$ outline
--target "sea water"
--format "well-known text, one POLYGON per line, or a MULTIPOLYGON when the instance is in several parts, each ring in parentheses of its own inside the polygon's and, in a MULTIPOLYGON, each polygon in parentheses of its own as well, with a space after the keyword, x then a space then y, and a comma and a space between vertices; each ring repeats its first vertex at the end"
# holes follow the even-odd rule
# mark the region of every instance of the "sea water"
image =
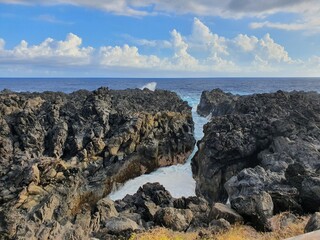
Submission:
MULTIPOLYGON (((196 112, 196 106, 198 105, 202 91, 217 88, 224 90, 224 91, 242 95, 266 92, 274 92, 279 90, 288 91, 315 91, 320 92, 320 78, 215 78, 183 79, 149 79, 121 79, 83 78, 50 78, 46 79, 34 78, 24 78, 20 79, 8 78, 0 78, 0 91, 4 89, 8 89, 19 92, 30 92, 59 91, 69 93, 81 89, 94 90, 102 86, 108 87, 112 89, 142 88, 148 88, 152 90, 159 89, 164 89, 176 92, 183 100, 187 101, 192 108, 193 119, 195 124, 195 136, 196 140, 202 139, 203 134, 202 129, 207 119, 199 116, 196 112)), ((194 151, 187 160, 185 164, 161 168, 152 173, 143 175, 134 179, 129 180, 122 186, 110 194, 110 198, 114 200, 123 198, 127 194, 133 194, 137 191, 139 187, 148 182, 160 182, 174 197, 189 196, 195 195, 195 182, 192 177, 191 164, 191 160, 197 149, 195 146, 194 151)))

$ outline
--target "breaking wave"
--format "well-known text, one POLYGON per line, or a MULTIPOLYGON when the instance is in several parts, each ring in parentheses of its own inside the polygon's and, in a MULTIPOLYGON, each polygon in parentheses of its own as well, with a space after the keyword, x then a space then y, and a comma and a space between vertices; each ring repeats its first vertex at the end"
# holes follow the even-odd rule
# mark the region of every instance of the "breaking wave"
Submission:
POLYGON ((144 85, 140 88, 141 90, 146 89, 148 89, 152 91, 155 91, 157 84, 156 82, 151 82, 149 83, 148 83, 144 85))

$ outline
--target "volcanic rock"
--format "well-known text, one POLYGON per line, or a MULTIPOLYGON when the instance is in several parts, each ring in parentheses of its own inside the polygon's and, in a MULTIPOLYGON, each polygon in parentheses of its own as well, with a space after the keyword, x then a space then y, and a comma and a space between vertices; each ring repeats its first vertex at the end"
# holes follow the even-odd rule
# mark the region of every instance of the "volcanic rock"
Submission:
POLYGON ((309 220, 306 226, 304 231, 305 233, 314 231, 319 230, 320 230, 320 212, 317 212, 313 214, 309 220))
POLYGON ((201 102, 198 108, 198 112, 203 115, 211 115, 211 121, 204 126, 204 138, 198 142, 198 151, 192 160, 192 170, 197 183, 196 190, 197 194, 204 197, 210 202, 226 202, 229 197, 231 207, 244 217, 246 221, 252 222, 259 229, 269 230, 268 218, 274 214, 289 210, 297 213, 314 212, 320 210, 320 200, 319 196, 320 180, 320 95, 315 92, 287 92, 279 91, 275 93, 257 94, 245 96, 236 96, 229 93, 223 93, 220 89, 202 93, 201 102))
MULTIPOLYGON (((154 92, 147 90, 121 90, 117 91, 101 88, 93 92, 82 90, 69 94, 57 92, 31 93, 16 93, 8 91, 0 92, 0 214, 0 235, 12 239, 42 235, 37 239, 45 239, 51 232, 56 238, 67 239, 67 235, 74 234, 83 240, 103 226, 110 217, 118 217, 112 203, 104 199, 113 189, 127 180, 161 167, 185 162, 194 147, 193 124, 191 108, 174 93, 160 90, 154 92)), ((151 199, 162 201, 166 196, 159 194, 151 199)))

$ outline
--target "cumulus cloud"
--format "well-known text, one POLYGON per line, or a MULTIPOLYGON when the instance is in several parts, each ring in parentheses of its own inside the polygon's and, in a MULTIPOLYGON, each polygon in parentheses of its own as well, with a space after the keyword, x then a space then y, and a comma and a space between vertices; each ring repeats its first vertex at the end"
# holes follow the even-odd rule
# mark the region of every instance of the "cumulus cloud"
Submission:
POLYGON ((251 52, 255 50, 257 45, 259 41, 259 39, 257 37, 253 36, 250 37, 246 35, 240 34, 236 36, 234 40, 234 44, 244 51, 247 52, 251 52))
POLYGON ((0 62, 4 63, 13 62, 24 62, 27 64, 31 64, 34 62, 38 62, 54 64, 81 65, 88 64, 90 61, 90 56, 94 49, 91 47, 81 47, 82 39, 74 34, 69 33, 64 41, 57 41, 51 38, 48 38, 38 45, 29 46, 28 42, 24 40, 21 41, 20 44, 15 47, 11 50, 3 50, 0 56, 0 62))
POLYGON ((192 69, 198 66, 198 60, 191 56, 188 52, 189 45, 184 41, 180 33, 175 30, 174 29, 171 33, 174 52, 173 61, 176 65, 183 67, 187 68, 186 69, 190 68, 192 69))
POLYGON ((167 76, 171 73, 179 76, 191 74, 204 76, 223 75, 241 75, 282 74, 288 73, 292 70, 300 70, 304 73, 307 68, 319 66, 320 58, 315 56, 304 61, 292 58, 283 46, 279 44, 268 34, 260 38, 243 34, 239 34, 233 38, 226 38, 215 33, 199 19, 195 17, 190 35, 183 35, 175 29, 171 31, 168 40, 161 40, 167 42, 168 55, 157 55, 159 47, 157 44, 161 45, 159 40, 148 40, 148 51, 141 51, 139 47, 126 44, 122 46, 112 46, 108 45, 95 48, 88 46, 84 46, 80 37, 71 33, 67 35, 66 39, 61 41, 50 38, 46 39, 37 45, 31 45, 23 39, 18 45, 11 49, 5 49, 5 41, 0 38, 0 65, 5 66, 9 69, 25 66, 29 66, 33 69, 43 68, 47 70, 52 68, 64 70, 69 68, 76 69, 80 75, 86 69, 91 69, 93 74, 97 71, 111 73, 117 68, 123 75, 128 74, 131 70, 154 72, 161 72, 167 76))
POLYGON ((210 29, 197 18, 195 18, 194 21, 192 34, 190 38, 191 43, 199 47, 204 47, 205 49, 204 50, 209 52, 212 56, 221 54, 226 55, 228 55, 227 47, 226 45, 226 41, 224 37, 221 37, 216 34, 212 33, 210 29))
POLYGON ((119 67, 140 68, 151 68, 156 66, 160 66, 161 60, 156 56, 152 55, 148 56, 139 54, 137 47, 131 47, 128 45, 124 45, 123 47, 115 46, 116 47, 109 46, 101 47, 99 52, 100 58, 100 63, 102 66, 113 67, 119 67))

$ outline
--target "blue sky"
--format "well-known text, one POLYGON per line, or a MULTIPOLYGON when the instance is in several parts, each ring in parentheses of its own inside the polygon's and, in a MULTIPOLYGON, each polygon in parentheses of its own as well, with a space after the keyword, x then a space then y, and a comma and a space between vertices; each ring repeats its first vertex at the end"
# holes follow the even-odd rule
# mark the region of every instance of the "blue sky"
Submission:
POLYGON ((107 1, 95 0, 0 0, 0 77, 58 77, 62 76, 69 77, 199 77, 258 76, 320 76, 320 4, 319 0, 224 0, 192 0, 111 0, 107 1))

